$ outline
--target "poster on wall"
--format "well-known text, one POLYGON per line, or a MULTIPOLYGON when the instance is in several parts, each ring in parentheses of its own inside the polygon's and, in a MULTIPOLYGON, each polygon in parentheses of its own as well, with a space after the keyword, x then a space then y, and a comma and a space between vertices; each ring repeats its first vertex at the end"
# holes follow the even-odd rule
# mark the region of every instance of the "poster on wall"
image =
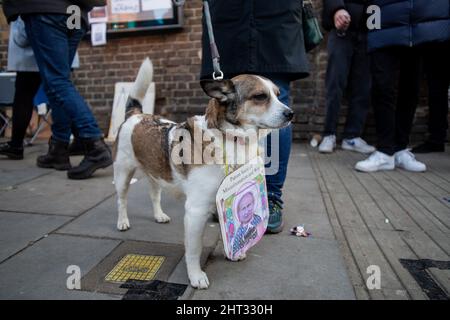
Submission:
POLYGON ((171 0, 107 0, 107 6, 103 7, 95 7, 89 14, 89 20, 90 24, 99 23, 107 23, 107 33, 110 34, 139 31, 166 29, 174 29, 182 27, 182 8, 175 6, 171 0))

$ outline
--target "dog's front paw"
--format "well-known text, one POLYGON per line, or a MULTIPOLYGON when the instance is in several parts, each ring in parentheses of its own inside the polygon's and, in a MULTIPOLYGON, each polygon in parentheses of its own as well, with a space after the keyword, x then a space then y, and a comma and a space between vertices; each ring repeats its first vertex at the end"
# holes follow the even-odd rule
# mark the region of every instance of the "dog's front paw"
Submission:
POLYGON ((120 219, 117 224, 117 229, 120 231, 125 231, 129 229, 130 228, 130 224, 128 218, 124 219, 120 219))
POLYGON ((155 216, 155 220, 159 223, 166 223, 170 222, 171 218, 167 215, 163 213, 160 214, 155 216))
POLYGON ((197 289, 207 289, 209 286, 209 281, 207 276, 205 272, 201 271, 196 273, 191 273, 189 276, 190 282, 192 286, 193 287, 197 289))

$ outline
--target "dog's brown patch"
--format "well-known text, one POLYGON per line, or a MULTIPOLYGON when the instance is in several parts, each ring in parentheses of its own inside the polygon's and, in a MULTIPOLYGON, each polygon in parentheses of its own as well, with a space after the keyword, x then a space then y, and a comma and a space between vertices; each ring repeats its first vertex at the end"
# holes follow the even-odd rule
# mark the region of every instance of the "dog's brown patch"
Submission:
POLYGON ((162 179, 169 182, 173 179, 171 171, 168 138, 168 131, 174 125, 169 123, 161 122, 161 117, 159 116, 144 114, 141 121, 134 127, 133 133, 131 138, 134 152, 137 160, 141 165, 144 171, 157 179, 162 179))
POLYGON ((232 79, 238 93, 238 99, 236 102, 237 106, 236 115, 237 123, 246 124, 245 114, 263 115, 268 110, 272 102, 271 90, 273 90, 275 94, 279 94, 279 90, 270 80, 263 77, 252 75, 241 75, 232 79), (273 86, 271 87, 264 83, 262 79, 266 80, 273 86))
POLYGON ((268 79, 260 76, 250 75, 240 75, 232 79, 232 80, 239 94, 241 100, 246 100, 251 99, 251 97, 261 93, 267 94, 270 98, 270 90, 274 90, 276 95, 280 94, 277 86, 273 84, 273 88, 268 88, 261 79, 268 80, 272 85, 272 82, 268 79))
POLYGON ((218 101, 215 99, 211 99, 208 104, 205 117, 207 122, 207 127, 210 128, 219 128, 220 125, 223 120, 225 120, 225 108, 227 108, 223 105, 220 105, 218 101))
MULTIPOLYGON (((183 152, 190 152, 190 163, 173 164, 175 169, 181 176, 187 177, 191 171, 195 168, 205 165, 207 165, 204 161, 203 156, 207 153, 213 158, 215 157, 215 153, 214 142, 210 141, 204 141, 203 138, 204 132, 198 123, 196 123, 196 117, 192 117, 187 119, 187 121, 178 125, 176 129, 183 129, 189 131, 190 143, 190 149, 188 150, 183 149, 183 152), (196 160, 200 160, 200 163, 195 163, 196 160)), ((172 151, 175 146, 182 142, 174 139, 170 148, 172 151)))

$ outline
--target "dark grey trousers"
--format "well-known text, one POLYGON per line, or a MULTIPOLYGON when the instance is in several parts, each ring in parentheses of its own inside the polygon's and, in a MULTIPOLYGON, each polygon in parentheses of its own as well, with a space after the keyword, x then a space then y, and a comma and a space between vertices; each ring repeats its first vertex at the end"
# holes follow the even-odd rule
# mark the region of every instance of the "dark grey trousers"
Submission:
POLYGON ((344 138, 353 138, 361 136, 370 104, 371 77, 369 57, 367 54, 367 33, 348 32, 344 37, 339 37, 335 29, 330 32, 328 40, 328 63, 326 75, 326 109, 327 111, 325 123, 324 135, 331 135, 336 133, 342 97, 346 93, 348 98, 349 106, 344 133, 344 138))

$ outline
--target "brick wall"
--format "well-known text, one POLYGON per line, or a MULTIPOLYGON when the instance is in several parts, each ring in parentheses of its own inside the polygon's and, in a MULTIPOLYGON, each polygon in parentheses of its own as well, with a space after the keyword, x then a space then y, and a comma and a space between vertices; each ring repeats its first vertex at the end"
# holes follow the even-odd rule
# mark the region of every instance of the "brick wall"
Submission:
POLYGON ((7 60, 7 53, 8 41, 9 31, 5 16, 4 15, 1 9, 0 10, 0 69, 2 69, 6 68, 7 60))
MULTIPOLYGON (((199 85, 201 38, 201 18, 202 12, 200 0, 188 0, 184 9, 184 29, 177 31, 109 39, 107 45, 102 47, 92 47, 89 41, 83 41, 79 48, 81 68, 75 71, 74 78, 76 86, 92 107, 102 129, 107 132, 114 94, 114 83, 122 81, 133 81, 142 60, 148 56, 154 63, 156 88, 156 111, 176 121, 183 120, 189 115, 202 113, 208 101, 199 85)), ((294 124, 294 139, 307 139, 311 133, 321 132, 325 115, 324 82, 327 59, 325 40, 322 45, 309 54, 311 77, 292 83, 291 105, 296 112, 294 124)), ((418 110, 412 137, 414 141, 423 140, 426 130, 427 109, 423 107, 427 103, 422 99, 421 106, 418 110)), ((2 15, 0 22, 0 69, 6 66, 7 28, 2 15)), ((369 140, 374 141, 373 116, 369 115, 365 135, 369 140)), ((345 119, 346 108, 344 103, 341 113, 339 131, 341 133, 345 119)), ((322 1, 314 0, 318 14, 321 9, 322 1)))

